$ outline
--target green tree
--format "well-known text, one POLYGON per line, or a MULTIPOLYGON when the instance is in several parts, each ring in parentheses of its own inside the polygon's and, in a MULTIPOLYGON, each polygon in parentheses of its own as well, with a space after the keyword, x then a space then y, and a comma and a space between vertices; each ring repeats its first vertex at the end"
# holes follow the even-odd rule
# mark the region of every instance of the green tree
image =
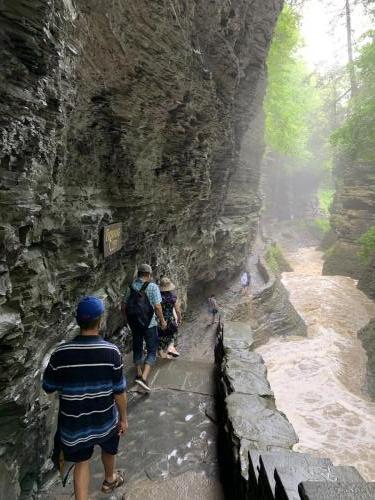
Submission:
POLYGON ((342 151, 350 155, 354 159, 375 162, 375 31, 366 34, 367 43, 361 48, 359 56, 354 63, 357 69, 357 91, 351 100, 348 109, 348 115, 344 123, 332 136, 332 142, 342 151))
POLYGON ((309 73, 305 64, 298 54, 303 42, 300 32, 298 13, 289 5, 285 5, 278 21, 268 60, 268 88, 265 102, 266 124, 266 142, 273 151, 291 158, 305 159, 309 156, 308 145, 313 126, 313 116, 321 104, 318 92, 316 88, 316 79, 314 75, 309 73))

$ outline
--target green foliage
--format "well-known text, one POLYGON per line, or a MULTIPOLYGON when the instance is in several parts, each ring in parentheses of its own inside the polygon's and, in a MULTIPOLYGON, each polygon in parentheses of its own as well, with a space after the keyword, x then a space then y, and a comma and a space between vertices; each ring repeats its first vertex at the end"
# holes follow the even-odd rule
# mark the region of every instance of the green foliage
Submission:
POLYGON ((331 228, 329 220, 325 218, 316 218, 313 223, 314 225, 318 230, 321 234, 323 237, 331 228))
POLYGON ((331 141, 335 145, 342 151, 349 154, 354 159, 369 161, 375 161, 375 31, 367 34, 371 40, 363 46, 359 56, 355 63, 357 71, 358 86, 358 90, 356 94, 351 100, 349 107, 349 114, 343 125, 332 136, 331 141))
POLYGON ((375 226, 372 226, 367 232, 363 234, 359 240, 361 247, 361 251, 360 249, 359 255, 363 261, 368 262, 375 254, 375 226))
POLYGON ((330 223, 328 219, 323 217, 321 218, 309 219, 305 219, 301 221, 301 228, 308 230, 314 237, 320 240, 326 235, 331 228, 330 223))
POLYGON ((289 157, 304 159, 309 158, 308 144, 314 123, 317 119, 316 112, 321 104, 319 94, 316 88, 315 77, 309 74, 306 66, 298 53, 302 43, 299 24, 299 18, 296 12, 291 6, 285 5, 279 18, 268 59, 268 88, 265 102, 266 124, 266 141, 273 151, 289 157))
POLYGON ((267 265, 274 274, 279 274, 284 271, 290 271, 291 269, 283 254, 281 247, 278 244, 274 243, 268 247, 266 251, 265 258, 267 265))
POLYGON ((320 210, 327 216, 329 215, 331 206, 333 202, 335 191, 332 189, 326 188, 324 189, 320 189, 318 193, 319 203, 320 210))

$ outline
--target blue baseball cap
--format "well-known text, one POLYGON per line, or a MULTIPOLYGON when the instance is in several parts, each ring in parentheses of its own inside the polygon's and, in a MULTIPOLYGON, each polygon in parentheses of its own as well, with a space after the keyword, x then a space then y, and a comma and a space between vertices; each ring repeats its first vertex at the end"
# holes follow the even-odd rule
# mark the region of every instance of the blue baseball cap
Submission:
POLYGON ((77 307, 76 316, 77 322, 85 322, 94 320, 100 317, 104 313, 105 307, 103 301, 97 297, 93 296, 87 296, 82 298, 79 303, 77 307))

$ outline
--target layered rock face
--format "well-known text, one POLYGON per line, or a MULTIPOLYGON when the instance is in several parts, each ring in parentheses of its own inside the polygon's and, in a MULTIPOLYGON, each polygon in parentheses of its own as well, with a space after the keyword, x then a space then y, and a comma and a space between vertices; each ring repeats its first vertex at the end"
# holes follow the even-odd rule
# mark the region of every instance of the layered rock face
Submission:
POLYGON ((354 163, 350 161, 342 159, 339 167, 336 172, 336 179, 337 189, 332 209, 331 222, 337 240, 328 251, 323 269, 323 274, 330 275, 340 274, 359 279, 365 273, 362 289, 370 295, 375 292, 375 288, 371 293, 372 284, 368 287, 367 283, 373 282, 372 274, 373 270, 371 266, 367 269, 365 265, 358 256, 359 247, 358 240, 367 230, 375 224, 375 182, 374 165, 358 161, 354 163))
POLYGON ((182 297, 186 291, 214 279, 226 278, 242 265, 257 226, 259 205, 258 188, 260 159, 263 152, 261 105, 265 86, 265 58, 282 0, 240 0, 234 3, 223 0, 140 0, 136 2, 97 0, 5 0, 0 4, 1 128, 0 322, 1 355, 0 394, 0 483, 7 498, 16 498, 21 490, 30 491, 45 472, 51 439, 53 409, 40 391, 40 373, 53 346, 74 333, 73 313, 78 297, 89 292, 101 295, 108 304, 107 334, 122 326, 117 306, 126 283, 131 279, 136 262, 149 261, 158 275, 168 274, 178 283, 182 297), (101 227, 113 222, 121 222, 124 238, 123 250, 104 260, 100 246, 101 227))
POLYGON ((367 374, 366 389, 371 398, 375 400, 375 320, 371 320, 359 333, 359 337, 366 352, 368 357, 367 368, 367 374))

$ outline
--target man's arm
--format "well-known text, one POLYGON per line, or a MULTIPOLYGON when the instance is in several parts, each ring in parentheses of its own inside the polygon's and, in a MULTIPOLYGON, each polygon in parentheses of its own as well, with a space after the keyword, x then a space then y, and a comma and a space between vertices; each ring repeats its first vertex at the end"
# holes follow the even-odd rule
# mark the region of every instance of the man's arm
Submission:
POLYGON ((119 435, 123 434, 127 431, 128 427, 127 414, 127 396, 126 392, 123 392, 119 394, 114 394, 114 396, 116 404, 119 414, 119 426, 118 433, 119 435))
POLYGON ((167 330, 167 324, 164 317, 162 308, 161 303, 162 303, 162 299, 161 294, 159 288, 156 284, 152 283, 151 286, 151 295, 149 295, 150 302, 154 309, 154 311, 158 319, 160 324, 160 328, 163 330, 167 330))
POLYGON ((158 318, 160 323, 160 327, 162 330, 166 330, 167 326, 167 324, 164 318, 161 304, 159 303, 160 304, 155 304, 154 309, 155 313, 158 318))
POLYGON ((113 371, 112 375, 113 393, 114 398, 118 411, 119 415, 118 434, 120 435, 126 432, 128 427, 127 416, 127 400, 126 389, 127 385, 126 380, 124 376, 123 369, 123 364, 122 357, 120 351, 116 349, 113 352, 114 359, 113 362, 113 371))

